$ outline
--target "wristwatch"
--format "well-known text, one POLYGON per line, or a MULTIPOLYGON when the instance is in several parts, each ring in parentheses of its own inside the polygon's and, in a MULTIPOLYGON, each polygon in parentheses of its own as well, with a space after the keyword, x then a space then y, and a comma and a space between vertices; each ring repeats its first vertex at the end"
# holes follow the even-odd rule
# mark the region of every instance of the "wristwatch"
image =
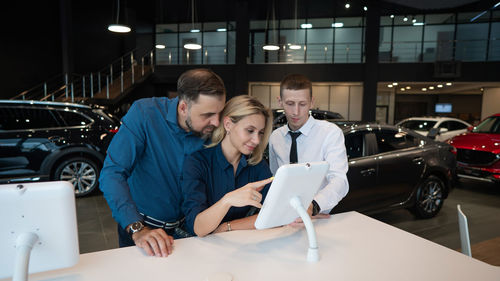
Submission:
POLYGON ((143 228, 144 230, 144 225, 141 221, 137 221, 133 223, 129 226, 128 232, 131 238, 133 234, 142 230, 143 228))
POLYGON ((316 216, 320 211, 321 210, 319 205, 318 204, 314 199, 312 202, 313 208, 312 212, 312 216, 316 216))

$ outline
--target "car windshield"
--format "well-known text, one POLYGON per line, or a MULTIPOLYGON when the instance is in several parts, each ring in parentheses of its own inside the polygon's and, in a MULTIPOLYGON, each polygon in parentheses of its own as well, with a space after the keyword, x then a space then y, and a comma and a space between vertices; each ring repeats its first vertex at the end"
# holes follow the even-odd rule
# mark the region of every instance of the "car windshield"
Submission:
POLYGON ((434 125, 438 122, 435 121, 423 120, 409 120, 400 124, 400 126, 411 130, 424 131, 429 131, 432 127, 433 129, 434 125))
POLYGON ((500 134, 500 116, 493 116, 486 119, 473 129, 473 132, 478 133, 500 134))

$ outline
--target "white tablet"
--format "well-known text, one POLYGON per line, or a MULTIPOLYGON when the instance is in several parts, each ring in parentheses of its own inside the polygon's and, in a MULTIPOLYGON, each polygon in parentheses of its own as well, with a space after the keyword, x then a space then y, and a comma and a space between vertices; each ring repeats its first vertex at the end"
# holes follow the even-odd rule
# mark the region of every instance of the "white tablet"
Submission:
POLYGON ((299 215, 290 204, 290 199, 297 195, 305 209, 307 209, 321 185, 329 168, 328 162, 316 162, 284 165, 279 168, 276 173, 265 200, 254 225, 258 229, 262 229, 285 225, 294 221, 299 215))
POLYGON ((2 224, 0 231, 0 279, 13 276, 18 250, 19 238, 27 233, 36 234, 37 239, 31 251, 29 262, 29 273, 33 273, 72 266, 78 262, 79 255, 78 236, 76 218, 74 188, 72 184, 62 181, 56 182, 26 183, 0 185, 0 220, 2 224))

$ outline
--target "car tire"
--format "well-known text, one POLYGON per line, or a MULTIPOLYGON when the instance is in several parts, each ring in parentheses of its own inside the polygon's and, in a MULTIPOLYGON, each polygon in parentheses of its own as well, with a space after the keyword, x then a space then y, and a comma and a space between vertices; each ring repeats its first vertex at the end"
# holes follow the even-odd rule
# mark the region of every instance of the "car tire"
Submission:
POLYGON ((414 210, 415 215, 420 218, 431 218, 437 215, 442 207, 444 200, 444 192, 445 186, 443 182, 438 176, 430 175, 420 184, 417 190, 415 203, 414 210))
POLYGON ((55 171, 54 178, 56 180, 68 181, 73 184, 75 189, 75 193, 76 197, 80 197, 85 196, 89 194, 97 188, 98 184, 99 172, 98 165, 90 159, 82 157, 75 157, 64 161, 59 164, 55 171))

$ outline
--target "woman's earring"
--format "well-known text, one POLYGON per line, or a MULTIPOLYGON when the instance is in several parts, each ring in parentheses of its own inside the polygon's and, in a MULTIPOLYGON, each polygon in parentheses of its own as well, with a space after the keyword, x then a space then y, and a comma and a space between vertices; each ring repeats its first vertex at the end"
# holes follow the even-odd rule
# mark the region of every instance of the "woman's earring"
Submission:
POLYGON ((230 133, 230 131, 227 131, 227 135, 231 134, 230 133))

